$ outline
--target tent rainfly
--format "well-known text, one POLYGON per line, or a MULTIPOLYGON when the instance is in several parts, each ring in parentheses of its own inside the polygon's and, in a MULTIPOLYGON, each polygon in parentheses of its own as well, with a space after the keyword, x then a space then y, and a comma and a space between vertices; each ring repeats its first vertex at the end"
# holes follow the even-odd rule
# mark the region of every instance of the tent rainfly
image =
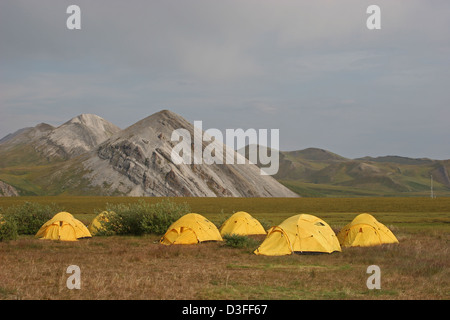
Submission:
POLYGON ((320 218, 307 214, 300 214, 288 218, 279 225, 271 228, 262 244, 253 252, 257 255, 277 256, 282 255, 289 255, 293 253, 331 253, 335 251, 341 251, 341 248, 334 232, 328 224, 320 218))
POLYGON ((67 241, 77 241, 77 239, 93 237, 85 225, 80 221, 74 218, 70 213, 66 212, 60 212, 42 226, 35 236, 37 238, 41 239, 45 239, 67 241))
POLYGON ((235 213, 223 223, 219 230, 222 236, 226 234, 247 235, 252 235, 267 234, 265 230, 259 221, 246 212, 240 211, 235 213))
POLYGON ((185 215, 173 223, 168 229, 164 235, 160 240, 160 243, 167 245, 176 244, 194 244, 206 241, 223 241, 219 231, 215 225, 200 214, 190 213, 185 215))
POLYGON ((354 218, 353 221, 341 229, 337 235, 337 237, 342 247, 350 247, 359 246, 363 247, 368 246, 373 246, 391 243, 398 243, 398 241, 394 234, 384 225, 376 220, 371 214, 363 213, 354 218))
POLYGON ((94 218, 91 222, 88 227, 89 232, 93 235, 97 234, 98 232, 103 230, 105 229, 104 224, 105 222, 109 222, 108 216, 110 213, 106 211, 103 211, 94 218))

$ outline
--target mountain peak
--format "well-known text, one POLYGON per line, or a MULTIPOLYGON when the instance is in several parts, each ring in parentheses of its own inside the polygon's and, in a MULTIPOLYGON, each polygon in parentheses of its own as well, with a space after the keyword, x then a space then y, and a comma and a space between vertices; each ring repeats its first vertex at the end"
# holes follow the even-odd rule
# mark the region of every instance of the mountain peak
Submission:
MULTIPOLYGON (((181 116, 168 110, 162 110, 147 117, 134 124, 110 138, 98 146, 96 154, 90 153, 88 159, 83 162, 83 166, 89 173, 85 176, 93 186, 108 186, 108 190, 104 190, 105 194, 111 194, 115 193, 140 196, 238 196, 268 197, 272 196, 285 197, 296 197, 297 195, 276 181, 273 177, 261 175, 258 167, 251 163, 235 164, 175 163, 172 159, 172 153, 175 143, 170 139, 174 130, 183 129, 193 136, 195 130, 193 125, 181 116)), ((216 148, 224 150, 225 146, 220 143, 216 148)), ((201 147, 203 153, 207 145, 202 142, 201 147)))
POLYGON ((333 160, 345 160, 347 159, 343 157, 334 153, 323 149, 317 148, 306 148, 306 149, 294 151, 286 152, 288 153, 295 157, 299 156, 300 157, 306 160, 324 161, 333 160))
POLYGON ((164 109, 160 111, 155 113, 154 115, 158 115, 171 116, 179 116, 179 115, 167 109, 164 109))
POLYGON ((75 119, 77 119, 81 121, 85 121, 91 119, 104 119, 99 116, 95 114, 85 113, 83 113, 73 118, 72 120, 75 119))
POLYGON ((150 115, 143 119, 135 123, 124 130, 124 133, 131 135, 140 134, 149 135, 156 130, 170 137, 171 132, 175 129, 180 128, 190 127, 191 125, 188 121, 181 116, 169 110, 162 110, 150 115))
POLYGON ((79 155, 92 149, 115 133, 120 131, 121 129, 108 121, 94 114, 81 114, 71 119, 53 130, 45 137, 40 141, 39 145, 45 149, 45 154, 50 156, 55 155, 64 158, 68 158, 79 155))
POLYGON ((153 120, 172 119, 179 119, 185 120, 183 117, 176 113, 166 109, 155 113, 147 117, 140 121, 147 120, 153 120))
POLYGON ((77 116, 64 123, 63 125, 72 124, 82 124, 90 127, 94 127, 99 125, 99 123, 103 122, 107 122, 106 120, 99 116, 94 114, 81 114, 77 116))
POLYGON ((51 125, 46 123, 40 123, 33 128, 35 128, 42 131, 48 130, 52 130, 55 128, 51 125))

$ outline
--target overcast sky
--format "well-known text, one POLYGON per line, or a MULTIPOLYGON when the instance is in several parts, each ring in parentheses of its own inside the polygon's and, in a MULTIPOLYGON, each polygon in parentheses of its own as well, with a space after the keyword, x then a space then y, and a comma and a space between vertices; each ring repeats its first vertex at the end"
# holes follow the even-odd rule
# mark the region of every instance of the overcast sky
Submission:
POLYGON ((162 109, 170 109, 190 121, 203 120, 203 129, 250 128, 280 129, 280 150, 296 150, 312 147, 323 148, 349 158, 390 155, 450 159, 450 0, 377 0, 373 1, 297 0, 138 0, 125 1, 105 0, 44 0, 36 1, 0 0, 0 138, 21 128, 45 122, 56 126, 82 113, 94 113, 124 128, 162 109), (370 30, 366 28, 367 6, 377 4, 381 9, 381 30, 370 30), (81 30, 68 30, 66 9, 72 3, 81 7, 81 30))

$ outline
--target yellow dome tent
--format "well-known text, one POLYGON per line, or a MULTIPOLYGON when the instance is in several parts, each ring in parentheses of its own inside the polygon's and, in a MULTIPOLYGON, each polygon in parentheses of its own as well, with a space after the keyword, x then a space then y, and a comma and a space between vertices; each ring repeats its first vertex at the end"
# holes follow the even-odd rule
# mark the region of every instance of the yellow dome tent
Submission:
POLYGON ((219 230, 221 235, 223 236, 226 234, 249 235, 266 234, 265 230, 259 221, 246 212, 240 211, 235 213, 223 223, 219 230))
POLYGON ((195 213, 190 213, 185 215, 173 223, 168 229, 164 236, 161 238, 160 243, 167 245, 174 244, 194 244, 206 241, 223 241, 219 231, 215 225, 203 216, 195 213))
POLYGON ((342 251, 335 234, 329 225, 321 219, 312 215, 306 214, 300 214, 288 218, 279 225, 270 229, 266 238, 257 250, 253 251, 257 255, 265 255, 269 256, 288 255, 294 253, 310 253, 316 252, 331 253, 335 251, 342 251))
POLYGON ((354 218, 353 221, 341 229, 337 236, 341 246, 345 247, 362 246, 372 246, 391 243, 398 243, 398 241, 394 234, 384 225, 377 221, 371 214, 363 213, 354 218))
POLYGON ((86 226, 81 222, 73 217, 70 213, 66 212, 60 212, 42 226, 35 236, 36 238, 45 239, 67 241, 77 241, 77 239, 91 237, 90 233, 86 226))
POLYGON ((90 231, 91 235, 95 235, 98 231, 104 230, 105 228, 103 224, 105 222, 109 222, 108 215, 111 214, 107 211, 103 211, 94 218, 91 222, 88 227, 89 233, 90 231))

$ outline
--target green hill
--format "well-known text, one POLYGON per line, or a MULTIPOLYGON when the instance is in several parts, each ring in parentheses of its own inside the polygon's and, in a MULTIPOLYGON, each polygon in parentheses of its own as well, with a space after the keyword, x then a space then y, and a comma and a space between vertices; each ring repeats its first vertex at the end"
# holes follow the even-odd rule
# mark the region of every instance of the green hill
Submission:
MULTIPOLYGON (((303 150, 289 151, 281 151, 279 171, 274 177, 288 188, 304 197, 325 197, 330 196, 334 197, 363 196, 430 196, 431 175, 433 178, 433 188, 436 196, 450 196, 450 160, 435 160, 424 158, 417 159, 398 156, 368 157, 353 159, 349 159, 329 151, 316 148, 308 148, 303 150)), ((244 154, 248 155, 247 149, 244 154)))
POLYGON ((450 165, 450 160, 417 159, 395 156, 372 158, 368 157, 357 159, 346 159, 328 151, 320 152, 314 151, 313 153, 296 151, 286 152, 281 152, 283 161, 280 161, 280 170, 275 177, 287 187, 303 196, 425 196, 430 195, 431 177, 433 177, 433 185, 434 193, 439 196, 450 196, 450 181, 449 177, 450 165), (317 153, 325 156, 316 158, 317 153))

